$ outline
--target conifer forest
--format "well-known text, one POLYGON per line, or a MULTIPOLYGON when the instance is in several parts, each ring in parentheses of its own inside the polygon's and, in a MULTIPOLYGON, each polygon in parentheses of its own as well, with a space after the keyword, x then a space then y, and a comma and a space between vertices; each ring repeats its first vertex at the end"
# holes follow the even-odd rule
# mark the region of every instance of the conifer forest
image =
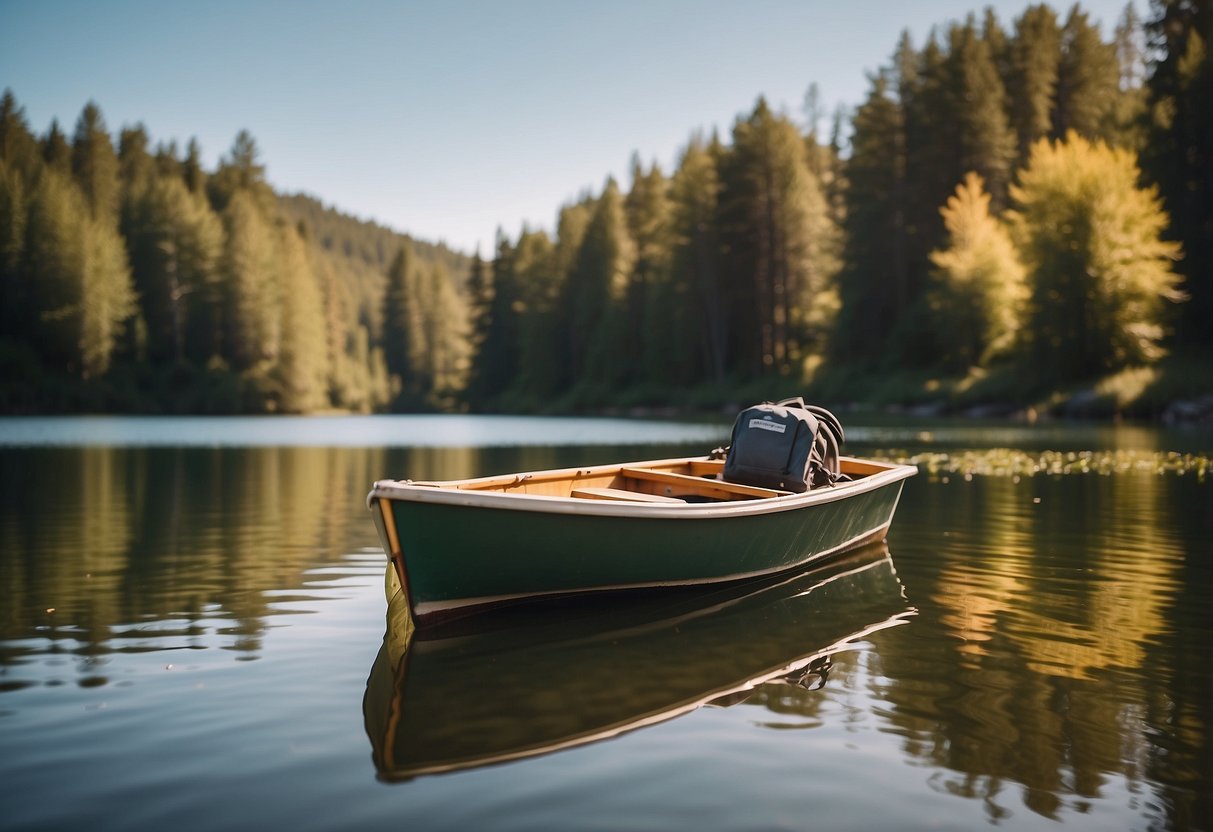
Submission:
POLYGON ((86 102, 75 123, 34 132, 13 89, 0 103, 0 412, 296 413, 454 410, 543 412, 655 406, 695 407, 806 392, 824 401, 991 403, 1046 406, 1067 390, 1102 390, 1115 408, 1146 416, 1157 401, 1210 384, 1213 349, 1213 1, 1152 0, 1144 20, 1129 5, 1112 32, 1102 33, 1081 7, 1030 6, 1012 21, 984 12, 937 25, 923 43, 904 35, 869 79, 866 98, 852 110, 823 113, 810 78, 802 112, 782 112, 760 97, 739 114, 727 134, 690 134, 671 170, 634 156, 628 182, 613 180, 553 210, 553 226, 499 234, 492 252, 459 252, 347 216, 309 196, 275 193, 253 136, 242 131, 213 170, 204 169, 198 143, 157 142, 141 123, 110 130, 99 102, 86 102))

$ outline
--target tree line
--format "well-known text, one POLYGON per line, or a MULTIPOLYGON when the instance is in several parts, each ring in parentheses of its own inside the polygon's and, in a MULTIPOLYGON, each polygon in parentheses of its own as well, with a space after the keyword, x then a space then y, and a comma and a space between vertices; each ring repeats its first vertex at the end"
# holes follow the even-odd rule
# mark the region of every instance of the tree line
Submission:
POLYGON ((826 135, 816 86, 810 87, 801 124, 761 99, 724 136, 693 134, 669 173, 635 156, 627 185, 613 180, 559 208, 554 228, 501 232, 490 255, 467 258, 340 215, 305 197, 278 197, 268 188, 252 137, 243 132, 213 172, 202 170, 197 145, 151 147, 143 127, 123 128, 115 149, 95 104, 86 106, 69 141, 54 122, 44 136, 32 135, 11 92, 0 103, 0 279, 4 298, 0 401, 7 410, 88 407, 300 412, 321 409, 566 409, 632 402, 667 403, 699 390, 727 397, 748 386, 829 389, 831 380, 926 372, 975 386, 1000 375, 1007 389, 1035 393, 1157 361, 1168 351, 1208 350, 1213 309, 1210 39, 1213 16, 1209 0, 1154 0, 1145 24, 1130 4, 1107 39, 1078 4, 1064 13, 1036 4, 1005 25, 990 11, 936 28, 920 46, 904 34, 853 113, 835 112, 826 135))
POLYGON ((468 386, 472 401, 529 409, 554 399, 576 407, 633 401, 669 402, 672 392, 714 385, 725 390, 812 386, 834 390, 857 377, 930 371, 972 386, 997 373, 1006 390, 1032 394, 1156 361, 1169 350, 1208 348, 1210 300, 1209 61, 1204 45, 1210 24, 1209 3, 1156 2, 1146 25, 1129 5, 1108 40, 1077 4, 1062 16, 1047 5, 1032 5, 1005 27, 990 10, 934 30, 921 46, 904 34, 887 63, 871 76, 869 94, 850 118, 849 153, 841 146, 846 116, 836 113, 829 136, 822 135, 817 87, 810 87, 802 126, 760 98, 752 111, 737 118, 729 137, 693 135, 670 174, 634 158, 627 190, 614 180, 560 209, 554 235, 525 227, 516 240, 500 234, 491 262, 475 261, 469 287, 474 358, 468 386))
POLYGON ((465 363, 464 314, 457 285, 468 259, 443 247, 417 242, 418 255, 405 274, 415 313, 406 326, 427 333, 416 349, 397 348, 384 304, 388 264, 415 243, 402 235, 344 216, 305 196, 280 197, 269 187, 254 138, 243 130, 213 172, 203 170, 198 143, 191 141, 183 154, 173 142, 154 147, 143 125, 123 128, 114 141, 95 102, 85 105, 69 138, 54 121, 43 136, 33 134, 11 90, 0 99, 0 289, 3 301, 0 341, 0 408, 9 412, 69 410, 126 410, 162 412, 312 412, 329 409, 361 411, 448 406, 461 383, 453 373, 465 363))

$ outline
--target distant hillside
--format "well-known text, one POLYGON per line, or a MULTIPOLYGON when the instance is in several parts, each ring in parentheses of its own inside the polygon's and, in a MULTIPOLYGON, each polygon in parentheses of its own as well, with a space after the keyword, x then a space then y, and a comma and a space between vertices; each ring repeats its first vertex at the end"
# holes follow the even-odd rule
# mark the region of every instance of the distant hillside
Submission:
POLYGON ((377 337, 380 331, 386 271, 403 243, 408 242, 419 266, 428 267, 441 263, 449 273, 456 289, 462 293, 471 266, 471 257, 441 245, 425 242, 370 221, 362 220, 329 206, 313 196, 297 193, 287 195, 277 194, 279 211, 294 225, 303 222, 314 244, 327 255, 334 271, 357 300, 361 317, 377 337))
POLYGON ((442 245, 429 243, 369 221, 362 220, 323 204, 318 198, 302 193, 288 195, 278 194, 279 205, 285 216, 296 222, 301 220, 305 222, 318 243, 325 251, 359 266, 368 266, 381 273, 385 272, 401 243, 408 240, 418 260, 425 264, 443 263, 460 287, 465 282, 472 258, 442 245))

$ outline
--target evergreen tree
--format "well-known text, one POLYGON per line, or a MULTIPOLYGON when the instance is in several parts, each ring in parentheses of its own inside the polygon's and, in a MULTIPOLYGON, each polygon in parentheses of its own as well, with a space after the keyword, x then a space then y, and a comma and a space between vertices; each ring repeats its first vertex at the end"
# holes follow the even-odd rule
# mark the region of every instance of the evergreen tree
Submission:
POLYGON ((0 326, 4 332, 0 338, 16 338, 28 332, 31 311, 30 304, 30 287, 25 277, 22 260, 25 243, 25 232, 28 210, 24 179, 7 161, 0 159, 0 304, 0 326))
POLYGON ((100 110, 94 102, 89 102, 84 108, 77 122, 72 148, 72 170, 93 216, 116 224, 119 205, 119 189, 118 162, 111 139, 100 110))
POLYGON ((1052 116, 1053 127, 1052 136, 1059 139, 1072 130, 1088 138, 1106 137, 1105 130, 1118 95, 1120 74, 1115 45, 1103 42, 1097 26, 1089 22, 1088 15, 1076 5, 1071 9, 1061 33, 1061 54, 1058 67, 1058 77, 1052 116))
POLYGON ((1176 0, 1155 0, 1148 28, 1152 53, 1157 56, 1148 81, 1149 122, 1146 167, 1158 185, 1173 224, 1167 236, 1183 243, 1185 256, 1178 266, 1185 277, 1184 288, 1192 300, 1185 309, 1179 338, 1186 343, 1213 344, 1213 263, 1213 54, 1213 5, 1206 0, 1191 2, 1176 0))
POLYGON ((633 380, 659 380, 668 366, 668 357, 681 339, 679 321, 681 308, 674 306, 670 282, 670 216, 669 184, 655 162, 645 172, 638 156, 633 156, 632 186, 623 203, 629 232, 635 246, 635 260, 626 300, 627 327, 633 336, 620 346, 620 357, 626 364, 633 380))
POLYGON ((1061 31, 1054 10, 1043 3, 1028 7, 1015 22, 1015 30, 1009 48, 1007 84, 1010 120, 1017 138, 1017 157, 1020 164, 1026 161, 1029 149, 1038 139, 1051 135, 1053 102, 1057 84, 1061 49, 1061 31))
POLYGON ((883 356, 891 328, 910 303, 909 246, 909 203, 907 191, 907 155, 904 110, 891 93, 893 81, 887 69, 871 77, 871 89, 865 102, 855 111, 851 155, 847 168, 847 212, 844 225, 844 265, 839 281, 841 308, 831 343, 837 358, 855 364, 874 364, 883 356))
POLYGON ((423 344, 424 349, 422 363, 423 373, 428 380, 426 392, 428 403, 433 407, 449 408, 455 395, 463 386, 466 360, 466 312, 454 287, 451 276, 443 262, 435 262, 422 273, 421 297, 423 344))
MULTIPOLYGON (((326 381, 329 371, 329 359, 321 294, 303 238, 296 230, 287 227, 280 230, 282 261, 282 345, 276 371, 278 409, 285 412, 304 413, 323 408, 329 403, 326 381)), ((175 178, 170 180, 186 194, 184 182, 175 178)))
POLYGON ((931 260, 935 268, 936 287, 932 293, 931 304, 935 331, 942 347, 944 360, 956 370, 987 364, 993 358, 1008 351, 1017 332, 1026 299, 1025 275, 1008 233, 989 211, 991 197, 985 192, 980 175, 970 173, 941 211, 949 237, 948 248, 931 253, 931 260))
POLYGON ((23 108, 19 106, 11 90, 6 89, 0 100, 0 160, 6 163, 10 172, 20 175, 23 179, 23 186, 26 193, 31 193, 36 179, 41 169, 40 159, 41 155, 38 141, 30 131, 23 108))
POLYGON ((469 326, 468 347, 471 363, 467 392, 473 400, 480 397, 480 381, 478 371, 480 364, 483 345, 489 329, 492 297, 492 285, 483 259, 477 249, 472 262, 467 283, 468 322, 469 326))
MULTIPOLYGON (((971 19, 962 27, 953 27, 948 61, 955 98, 953 107, 960 135, 957 144, 961 152, 955 161, 957 174, 953 182, 959 182, 963 174, 974 171, 984 178, 996 210, 1004 203, 1015 155, 1015 138, 1007 121, 1005 88, 998 72, 990 42, 979 36, 971 19)), ((1001 30, 997 28, 995 38, 999 41, 1001 30)))
POLYGON ((542 402, 556 392, 560 379, 559 351, 554 347, 559 343, 558 306, 562 282, 556 267, 556 246, 543 230, 529 230, 524 228, 514 248, 514 269, 519 298, 519 367, 517 392, 537 402, 542 402))
POLYGON ((499 229, 497 235, 496 254, 492 262, 492 293, 487 316, 487 326, 475 369, 477 404, 491 403, 515 385, 520 368, 520 295, 514 263, 514 250, 507 236, 499 229))
POLYGON ((209 331, 217 315, 212 307, 220 303, 218 266, 224 243, 224 227, 203 196, 189 192, 180 178, 151 175, 150 171, 136 177, 125 201, 123 228, 148 339, 147 357, 154 362, 185 362, 189 339, 189 356, 201 364, 209 358, 215 347, 209 331))
POLYGON ((38 351, 50 367, 84 379, 99 377, 108 371, 122 326, 134 310, 134 294, 122 240, 109 222, 92 217, 81 193, 72 182, 54 171, 46 170, 32 198, 28 216, 23 267, 28 281, 28 311, 35 316, 32 324, 38 351))
POLYGON ((669 365, 674 378, 707 378, 722 382, 729 362, 727 353, 729 312, 719 275, 720 246, 716 220, 719 183, 715 152, 697 137, 692 139, 683 152, 670 186, 672 255, 671 270, 672 302, 681 312, 683 338, 680 350, 676 348, 669 365))
POLYGON ((1119 70, 1119 90, 1106 117, 1102 132, 1112 143, 1142 152, 1146 147, 1147 109, 1147 93, 1144 82, 1145 55, 1144 50, 1144 29, 1132 2, 1128 2, 1125 7, 1115 29, 1113 41, 1119 70))
POLYGON ((206 182, 209 197, 215 210, 220 213, 224 212, 230 200, 239 192, 249 196, 263 215, 268 216, 273 214, 274 196, 265 179, 265 167, 260 163, 259 151, 251 134, 245 129, 238 133, 228 154, 220 163, 218 170, 206 182))
POLYGON ((1184 298, 1169 264, 1179 255, 1179 247, 1160 238, 1169 222, 1155 191, 1137 187, 1140 175, 1133 152, 1111 148, 1102 143, 1092 143, 1071 132, 1065 142, 1037 142, 1012 194, 1017 206, 1010 219, 1027 273, 1031 296, 1027 324, 1021 331, 1027 359, 1037 374, 1053 374, 1052 381, 1071 381, 1158 359, 1166 327, 1166 302, 1184 298))
POLYGON ((154 166, 149 150, 149 138, 145 129, 141 124, 134 127, 124 128, 120 133, 118 158, 121 183, 125 191, 138 190, 154 172, 154 166))
POLYGON ((417 307, 417 275, 411 246, 406 242, 401 245, 388 270, 383 312, 383 351, 387 371, 396 381, 399 391, 396 405, 407 408, 416 406, 422 384, 417 376, 419 344, 421 340, 419 311, 417 307))
POLYGON ((819 184, 809 170, 802 138, 790 120, 774 114, 761 98, 750 117, 735 123, 733 149, 721 174, 721 216, 726 218, 722 231, 729 281, 733 284, 740 306, 738 331, 751 334, 748 344, 738 344, 742 370, 764 374, 789 371, 808 343, 822 333, 814 317, 834 275, 832 256, 835 232, 829 221, 828 209, 819 184))
POLYGON ((567 348, 572 377, 576 384, 596 395, 613 387, 622 377, 625 369, 619 360, 619 351, 627 335, 624 306, 634 261, 634 247, 627 230, 622 198, 614 178, 608 178, 602 194, 598 200, 577 252, 576 260, 569 274, 561 303, 569 323, 567 348))
POLYGON ((240 189, 229 199, 222 215, 226 236, 221 268, 224 291, 224 353, 231 367, 251 381, 255 392, 263 394, 268 392, 269 374, 278 358, 281 341, 281 316, 282 290, 279 271, 279 253, 272 225, 262 214, 252 194, 240 189))
POLYGON ((42 158, 47 167, 51 168, 64 175, 70 175, 72 162, 72 149, 59 126, 57 119, 54 119, 42 141, 42 158))
POLYGON ((105 375, 108 371, 126 322, 136 310, 136 295, 133 288, 126 250, 113 222, 99 218, 88 218, 83 223, 84 259, 81 265, 81 316, 79 341, 82 377, 87 380, 105 375))
POLYGON ((597 200, 587 192, 576 202, 562 206, 558 214, 552 268, 554 275, 555 311, 553 325, 552 351, 555 363, 554 391, 567 391, 574 383, 576 371, 570 347, 580 336, 573 332, 574 312, 570 305, 575 294, 569 285, 586 232, 594 213, 597 200))
POLYGON ((201 166, 201 149, 195 137, 190 139, 187 149, 187 154, 182 163, 182 173, 186 186, 192 193, 201 194, 205 191, 206 178, 201 166))

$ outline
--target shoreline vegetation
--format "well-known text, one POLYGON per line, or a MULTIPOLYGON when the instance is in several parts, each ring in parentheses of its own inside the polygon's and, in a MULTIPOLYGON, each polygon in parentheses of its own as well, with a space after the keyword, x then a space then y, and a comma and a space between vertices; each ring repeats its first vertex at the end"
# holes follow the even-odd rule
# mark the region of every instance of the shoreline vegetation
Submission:
POLYGON ((142 123, 110 133, 97 103, 86 104, 70 137, 54 122, 40 135, 31 129, 12 89, 0 104, 0 413, 190 413, 446 412, 676 414, 726 411, 757 401, 798 394, 837 408, 1018 419, 1081 418, 1213 424, 1213 110, 1213 3, 1154 0, 1144 22, 1131 4, 1106 38, 1078 4, 1062 12, 1040 3, 1003 23, 989 10, 938 26, 921 45, 903 36, 853 112, 822 113, 814 83, 798 120, 758 99, 725 136, 692 134, 671 171, 635 157, 626 187, 613 179, 557 209, 554 228, 499 232, 493 253, 469 255, 345 215, 310 196, 274 193, 252 135, 243 130, 213 172, 202 169, 198 144, 155 143, 142 123))

